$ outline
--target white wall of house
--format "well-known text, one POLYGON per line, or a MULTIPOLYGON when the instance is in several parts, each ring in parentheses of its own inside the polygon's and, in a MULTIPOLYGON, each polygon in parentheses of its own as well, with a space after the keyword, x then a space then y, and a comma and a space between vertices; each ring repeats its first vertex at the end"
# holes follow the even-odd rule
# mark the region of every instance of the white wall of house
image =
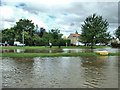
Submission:
POLYGON ((76 45, 76 42, 77 44, 79 39, 78 36, 69 35, 68 39, 72 40, 71 41, 71 45, 72 44, 76 45))

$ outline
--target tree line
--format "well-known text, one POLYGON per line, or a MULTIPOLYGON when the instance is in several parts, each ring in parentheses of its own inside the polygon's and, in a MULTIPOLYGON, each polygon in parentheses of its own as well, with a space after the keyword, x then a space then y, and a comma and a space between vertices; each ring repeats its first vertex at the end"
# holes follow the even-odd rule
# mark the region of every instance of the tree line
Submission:
POLYGON ((52 44, 52 45, 59 46, 57 45, 64 46, 66 45, 66 42, 69 46, 70 44, 70 40, 64 39, 62 38, 63 34, 60 33, 60 30, 56 29, 52 29, 47 32, 44 28, 38 28, 38 25, 33 25, 35 24, 31 21, 33 20, 24 19, 20 19, 17 23, 16 21, 16 25, 13 27, 12 27, 9 29, 2 30, 2 42, 6 42, 4 41, 8 40, 10 41, 10 45, 13 45, 14 41, 18 41, 22 43, 23 41, 23 35, 24 37, 24 41, 25 45, 30 46, 44 46, 42 45, 46 46, 49 45, 50 41, 52 44))
MULTIPOLYGON (((59 29, 52 29, 47 32, 44 28, 38 28, 38 25, 33 25, 35 24, 31 21, 33 20, 24 19, 20 19, 16 24, 14 27, 12 27, 9 29, 2 30, 2 42, 6 41, 4 40, 8 40, 10 41, 10 45, 13 45, 14 40, 22 42, 23 34, 23 29, 24 31, 24 36, 25 44, 30 46, 36 45, 40 46, 44 45, 48 45, 50 41, 53 45, 60 45, 64 46, 67 42, 67 45, 70 45, 70 40, 62 38, 63 34, 61 34, 59 29)), ((82 32, 79 38, 79 41, 86 44, 90 44, 91 45, 91 49, 96 43, 109 43, 109 42, 111 39, 110 31, 109 33, 108 30, 109 25, 108 21, 101 16, 99 16, 95 14, 94 14, 90 16, 88 16, 85 20, 83 25, 82 23, 81 30, 82 32)), ((119 26, 115 33, 116 38, 119 38, 120 41, 120 26, 119 26)))

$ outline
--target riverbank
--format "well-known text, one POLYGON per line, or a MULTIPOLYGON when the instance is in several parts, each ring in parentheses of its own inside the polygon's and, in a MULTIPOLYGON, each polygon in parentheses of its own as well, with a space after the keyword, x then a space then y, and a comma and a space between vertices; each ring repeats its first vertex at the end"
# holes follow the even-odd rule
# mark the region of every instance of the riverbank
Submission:
MULTIPOLYGON (((71 57, 84 56, 108 56, 106 55, 102 55, 95 53, 2 53, 2 57, 71 57)), ((109 53, 108 57, 109 56, 116 56, 120 55, 120 53, 109 53)))
MULTIPOLYGON (((30 46, 20 47, 14 46, 6 47, 2 46, 4 47, 0 47, 0 49, 47 49, 51 47, 47 46, 46 47, 44 46, 30 46)), ((73 48, 78 49, 91 49, 91 47, 89 46, 85 47, 87 46, 71 46, 65 47, 67 46, 61 46, 61 48, 64 48, 62 49, 66 48, 70 49, 69 48, 75 49, 73 48)), ((100 48, 109 48, 109 46, 93 46, 93 49, 100 48)), ((55 49, 53 48, 58 48, 58 46, 54 46, 51 48, 55 49)))

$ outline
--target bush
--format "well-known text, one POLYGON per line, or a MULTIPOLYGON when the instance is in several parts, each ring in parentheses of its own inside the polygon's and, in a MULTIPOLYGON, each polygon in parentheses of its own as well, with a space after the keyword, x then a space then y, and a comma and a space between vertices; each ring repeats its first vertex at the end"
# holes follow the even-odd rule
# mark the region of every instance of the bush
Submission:
POLYGON ((111 45, 113 47, 117 47, 117 42, 112 42, 111 45))

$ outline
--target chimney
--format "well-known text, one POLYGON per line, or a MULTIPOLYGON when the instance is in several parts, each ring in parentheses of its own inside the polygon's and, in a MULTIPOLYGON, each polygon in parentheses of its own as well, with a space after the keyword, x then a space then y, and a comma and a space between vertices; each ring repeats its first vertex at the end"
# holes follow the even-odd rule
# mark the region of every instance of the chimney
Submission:
POLYGON ((75 33, 76 34, 78 34, 77 29, 75 33))

